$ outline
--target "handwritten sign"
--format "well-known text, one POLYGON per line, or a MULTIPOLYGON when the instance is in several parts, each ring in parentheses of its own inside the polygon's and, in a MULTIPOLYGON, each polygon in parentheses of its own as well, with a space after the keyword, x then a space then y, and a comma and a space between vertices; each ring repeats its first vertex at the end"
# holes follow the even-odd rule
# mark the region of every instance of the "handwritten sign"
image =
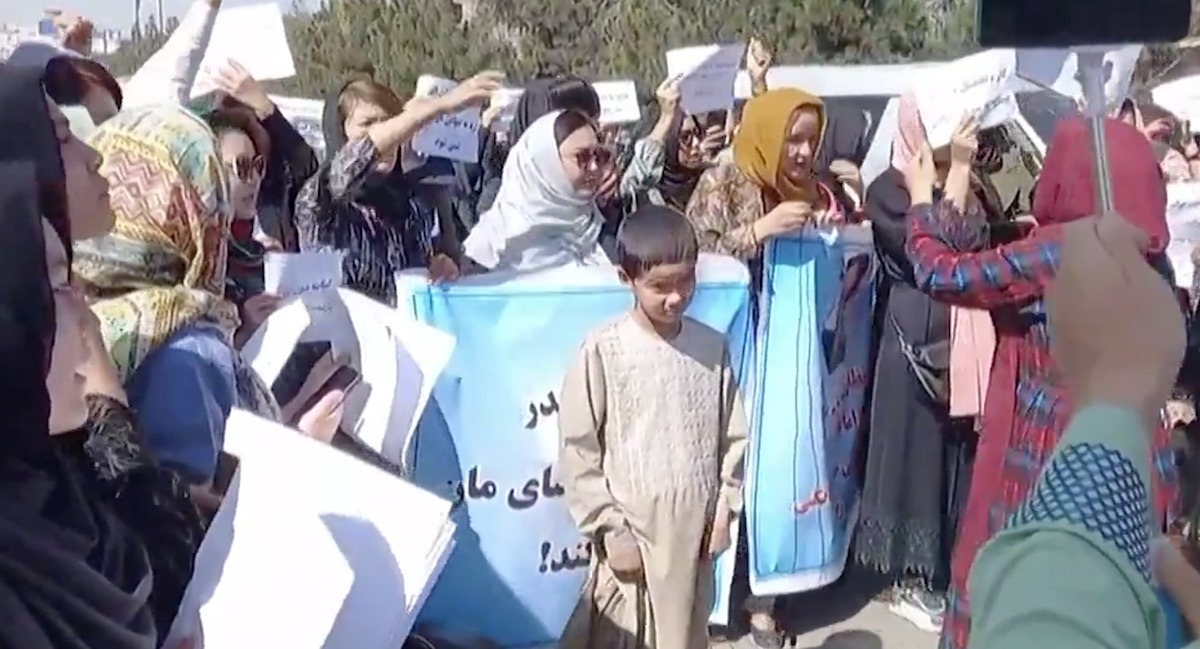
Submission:
MULTIPOLYGON (((471 163, 479 162, 479 131, 481 112, 478 107, 465 109, 453 114, 440 116, 419 131, 413 140, 413 149, 418 153, 425 156, 446 158, 471 163)), ((455 81, 430 75, 423 75, 417 80, 415 97, 439 97, 451 91, 459 84, 455 81)))
POLYGON ((208 44, 190 95, 194 99, 210 93, 215 89, 214 76, 230 60, 238 62, 258 81, 286 79, 295 75, 296 71, 286 32, 280 7, 273 2, 239 7, 223 8, 217 13, 208 44))
POLYGON ((965 57, 919 72, 913 90, 929 144, 934 149, 949 145, 955 129, 966 115, 974 115, 981 129, 996 126, 1014 118, 1019 113, 1015 97, 1015 59, 1011 50, 990 50, 965 57))
MULTIPOLYGON (((578 600, 592 551, 564 505, 564 486, 555 469, 559 449, 558 412, 562 405, 560 390, 566 372, 587 332, 631 307, 631 296, 610 269, 566 268, 507 279, 487 276, 468 278, 449 286, 430 287, 423 279, 406 282, 404 290, 414 315, 457 339, 456 350, 434 390, 434 407, 428 408, 419 427, 414 455, 415 479, 419 485, 463 502, 459 545, 422 614, 422 620, 490 638, 505 648, 554 644, 578 600)), ((748 271, 737 260, 706 255, 700 261, 698 289, 688 311, 691 316, 728 335, 735 368, 750 360, 743 347, 749 339, 748 271)), ((733 551, 721 556, 715 577, 719 601, 726 605, 733 551)), ((718 623, 724 623, 726 608, 713 613, 718 623)))
POLYGON ((450 520, 450 503, 331 447, 243 411, 234 410, 226 425, 225 450, 239 458, 239 467, 229 491, 198 551, 193 577, 186 590, 166 646, 175 646, 191 637, 197 649, 266 646, 312 649, 339 647, 393 649, 403 644, 454 546, 454 525, 450 520))
POLYGON ((1200 182, 1174 183, 1167 186, 1168 199, 1167 220, 1170 236, 1170 242, 1166 251, 1174 269, 1177 285, 1191 288, 1193 279, 1194 267, 1192 260, 1192 252, 1200 243, 1200 182))
POLYGON ((680 76, 680 99, 683 110, 690 115, 730 109, 735 100, 735 84, 742 59, 746 50, 745 44, 711 45, 670 50, 666 55, 669 76, 680 76))
POLYGON ((757 594, 782 594, 812 590, 835 582, 843 572, 857 516, 859 493, 853 470, 861 435, 868 376, 872 302, 875 265, 869 228, 847 226, 832 245, 813 231, 772 239, 765 254, 767 288, 763 292, 763 331, 757 347, 756 388, 750 417, 752 428, 747 470, 746 513, 748 517, 751 589, 757 594), (813 359, 797 366, 796 358, 813 359), (799 407, 777 407, 786 402, 799 407))
POLYGON ((600 98, 601 114, 599 120, 602 124, 626 124, 639 122, 641 118, 641 106, 638 100, 636 84, 628 79, 619 81, 597 81, 592 84, 600 98))

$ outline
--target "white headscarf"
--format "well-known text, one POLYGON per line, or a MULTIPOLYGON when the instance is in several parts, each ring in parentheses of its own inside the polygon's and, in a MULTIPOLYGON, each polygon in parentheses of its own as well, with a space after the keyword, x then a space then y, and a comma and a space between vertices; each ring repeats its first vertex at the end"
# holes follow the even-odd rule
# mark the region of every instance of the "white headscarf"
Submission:
POLYGON ((564 265, 610 265, 609 261, 598 244, 601 228, 592 192, 575 190, 569 180, 560 157, 554 131, 555 121, 562 111, 555 111, 541 117, 532 124, 511 149, 504 166, 500 188, 493 206, 483 214, 464 243, 465 253, 475 262, 491 270, 529 271, 564 265))

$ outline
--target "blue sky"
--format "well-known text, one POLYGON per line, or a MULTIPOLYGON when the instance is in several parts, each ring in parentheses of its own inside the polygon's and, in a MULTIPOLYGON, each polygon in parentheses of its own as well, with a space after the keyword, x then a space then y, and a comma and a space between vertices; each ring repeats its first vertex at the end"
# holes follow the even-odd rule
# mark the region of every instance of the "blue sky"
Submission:
MULTIPOLYGON (((0 5, 0 23, 32 25, 44 15, 43 10, 50 7, 82 14, 91 18, 97 27, 127 31, 132 23, 134 0, 46 0, 42 2, 35 0, 1 0, 0 5)), ((167 16, 181 16, 190 4, 190 0, 162 0, 164 12, 167 16)), ((156 12, 157 0, 142 0, 143 23, 149 14, 156 12)), ((271 0, 224 0, 223 6, 238 6, 256 4, 271 0)), ((274 0, 286 9, 291 7, 293 0, 274 0)), ((316 0, 306 0, 305 5, 316 5, 316 0)))

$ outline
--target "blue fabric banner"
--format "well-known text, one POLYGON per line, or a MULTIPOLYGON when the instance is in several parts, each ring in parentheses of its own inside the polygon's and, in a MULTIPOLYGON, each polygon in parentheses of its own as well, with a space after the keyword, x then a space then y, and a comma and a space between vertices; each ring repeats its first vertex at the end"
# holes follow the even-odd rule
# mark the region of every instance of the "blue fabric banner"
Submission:
POLYGON ((752 396, 752 439, 747 460, 746 506, 749 523, 750 579, 755 594, 780 594, 812 590, 836 581, 843 570, 856 517, 859 494, 855 478, 855 461, 867 385, 875 265, 869 229, 859 226, 842 227, 832 242, 815 232, 773 239, 766 249, 764 286, 758 330, 757 371, 758 388, 752 396))
MULTIPOLYGON (((558 394, 565 374, 587 332, 631 307, 632 298, 611 269, 564 269, 508 280, 492 276, 471 278, 447 287, 429 287, 423 279, 404 282, 415 317, 458 338, 450 363, 433 390, 434 407, 427 408, 418 429, 413 456, 417 483, 465 504, 457 510, 458 544, 422 613, 420 620, 491 639, 506 648, 554 645, 577 601, 591 553, 567 512, 553 467, 558 451, 558 394)), ((749 332, 748 273, 743 265, 729 258, 704 256, 700 262, 698 287, 687 314, 728 335, 730 352, 744 382, 749 380, 753 357, 749 332)), ((734 555, 727 551, 717 566, 719 620, 723 623, 734 555)))

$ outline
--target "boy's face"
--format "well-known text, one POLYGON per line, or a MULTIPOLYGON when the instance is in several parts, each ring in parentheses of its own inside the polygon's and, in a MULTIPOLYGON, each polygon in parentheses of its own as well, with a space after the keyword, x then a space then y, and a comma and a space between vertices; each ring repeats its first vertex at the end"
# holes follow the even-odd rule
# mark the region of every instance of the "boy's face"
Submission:
POLYGON ((673 325, 680 321, 693 295, 695 286, 695 262, 666 264, 656 266, 635 279, 630 279, 622 269, 621 274, 622 282, 632 290, 637 305, 650 321, 656 324, 673 325))

